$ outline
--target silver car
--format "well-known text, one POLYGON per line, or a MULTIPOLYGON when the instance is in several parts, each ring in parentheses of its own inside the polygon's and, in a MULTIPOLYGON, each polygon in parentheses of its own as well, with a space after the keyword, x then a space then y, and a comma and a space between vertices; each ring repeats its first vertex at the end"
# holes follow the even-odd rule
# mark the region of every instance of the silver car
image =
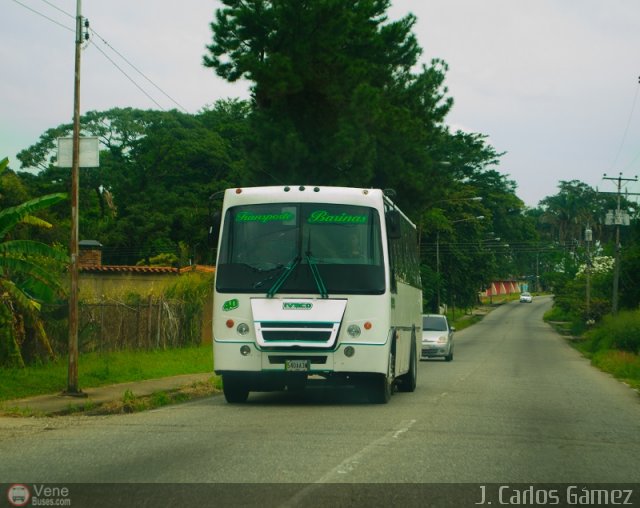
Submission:
POLYGON ((532 303, 532 295, 528 292, 522 292, 520 296, 520 302, 523 303, 532 303))
POLYGON ((433 357, 443 357, 447 361, 452 361, 454 352, 453 333, 456 329, 451 327, 446 316, 437 314, 428 314, 423 316, 422 337, 421 359, 425 359, 433 357))

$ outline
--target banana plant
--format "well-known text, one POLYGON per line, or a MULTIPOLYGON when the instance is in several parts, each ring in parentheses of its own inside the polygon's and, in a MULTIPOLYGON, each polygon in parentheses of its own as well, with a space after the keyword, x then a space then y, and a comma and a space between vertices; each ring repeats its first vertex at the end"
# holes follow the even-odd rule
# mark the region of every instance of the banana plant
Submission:
MULTIPOLYGON (((0 308, 0 328, 6 333, 0 334, 0 365, 24 366, 24 362, 20 349, 26 334, 25 327, 34 330, 35 335, 51 358, 55 356, 46 334, 40 316, 41 304, 55 301, 57 295, 64 294, 64 289, 56 270, 51 270, 51 266, 61 266, 69 262, 67 254, 41 242, 30 240, 11 240, 11 233, 18 224, 26 224, 43 228, 52 228, 51 224, 33 215, 37 212, 61 201, 68 197, 63 193, 56 193, 33 199, 18 205, 0 210, 0 308)), ((0 175, 8 168, 8 158, 0 160, 0 175)))

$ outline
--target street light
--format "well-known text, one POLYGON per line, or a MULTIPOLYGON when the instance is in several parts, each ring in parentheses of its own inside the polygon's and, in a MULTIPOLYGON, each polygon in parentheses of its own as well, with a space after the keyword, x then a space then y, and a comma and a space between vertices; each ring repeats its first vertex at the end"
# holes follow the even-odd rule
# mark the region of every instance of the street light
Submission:
MULTIPOLYGON (((428 205, 428 208, 434 208, 437 204, 452 203, 471 201, 478 202, 483 200, 483 197, 479 196, 475 196, 471 197, 459 197, 443 199, 432 202, 428 205)), ((420 221, 418 233, 418 244, 421 244, 422 238, 421 236, 422 232, 422 214, 426 211, 426 207, 420 214, 420 221)))
MULTIPOLYGON (((441 305, 441 296, 440 291, 441 287, 440 282, 440 247, 439 236, 440 228, 438 228, 436 234, 436 262, 437 284, 437 305, 438 313, 440 313, 441 305)), ((482 220, 486 217, 480 214, 479 216, 466 218, 453 221, 450 222, 451 225, 458 223, 478 220, 482 220)))

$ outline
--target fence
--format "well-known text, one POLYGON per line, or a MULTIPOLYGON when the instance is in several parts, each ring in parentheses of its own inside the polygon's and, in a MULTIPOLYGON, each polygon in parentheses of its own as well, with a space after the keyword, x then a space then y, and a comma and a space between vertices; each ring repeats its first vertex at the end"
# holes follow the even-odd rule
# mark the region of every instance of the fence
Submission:
MULTIPOLYGON (((80 352, 160 349, 200 344, 203 324, 203 312, 202 305, 176 300, 151 297, 134 303, 110 300, 93 303, 79 303, 78 346, 80 352)), ((58 319, 47 319, 45 327, 56 352, 63 354, 67 352, 68 334, 67 313, 63 316, 58 315, 58 319)))

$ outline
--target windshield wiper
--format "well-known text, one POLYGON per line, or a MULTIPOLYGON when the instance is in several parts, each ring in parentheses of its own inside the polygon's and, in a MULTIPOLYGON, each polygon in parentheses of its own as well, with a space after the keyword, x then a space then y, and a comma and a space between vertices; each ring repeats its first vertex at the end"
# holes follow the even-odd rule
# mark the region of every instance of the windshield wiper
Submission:
MULTIPOLYGON (((272 273, 272 274, 265 278, 259 281, 254 283, 252 287, 255 289, 259 288, 269 281, 274 279, 277 275, 272 273)), ((270 272, 279 271, 286 267, 285 266, 281 264, 280 264, 275 267, 267 270, 263 270, 255 268, 253 269, 255 270, 262 273, 263 272, 270 272)))
POLYGON ((289 262, 280 276, 270 288, 267 293, 267 298, 272 298, 281 287, 286 281, 300 261, 300 257, 297 256, 289 262))
POLYGON ((307 251, 306 256, 307 263, 308 263, 314 278, 315 282, 322 299, 328 298, 328 292, 320 274, 316 262, 309 251, 308 253, 307 251))
POLYGON ((314 278, 315 282, 322 299, 328 298, 328 292, 317 267, 317 263, 313 257, 311 250, 311 231, 309 231, 307 242, 307 250, 305 254, 305 257, 314 278))

